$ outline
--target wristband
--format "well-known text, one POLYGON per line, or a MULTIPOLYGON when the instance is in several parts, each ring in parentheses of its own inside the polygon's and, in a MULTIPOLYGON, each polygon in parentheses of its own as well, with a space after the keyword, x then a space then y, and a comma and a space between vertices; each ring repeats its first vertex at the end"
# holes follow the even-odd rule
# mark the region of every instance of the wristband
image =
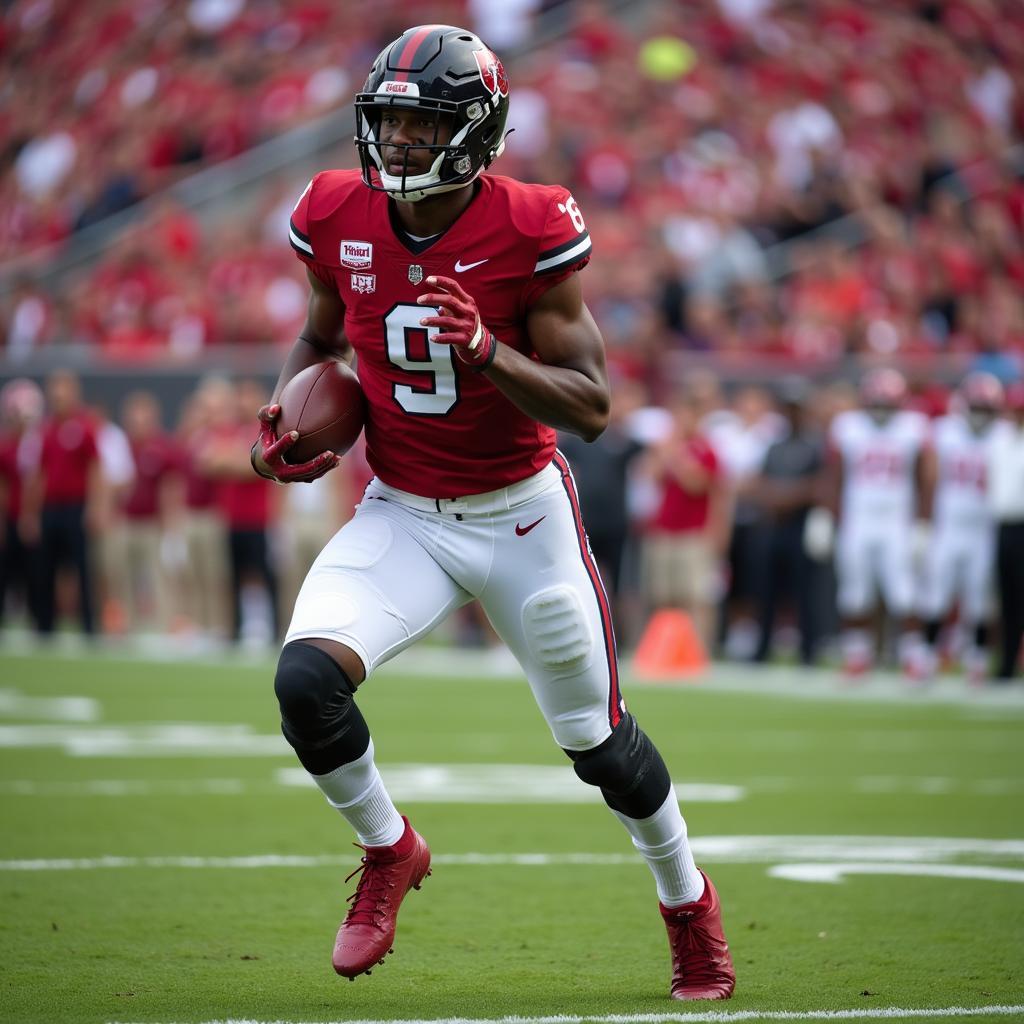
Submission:
POLYGON ((480 324, 472 342, 467 346, 459 346, 456 350, 461 360, 468 365, 475 372, 479 373, 489 368, 495 358, 498 345, 497 339, 487 328, 480 324))

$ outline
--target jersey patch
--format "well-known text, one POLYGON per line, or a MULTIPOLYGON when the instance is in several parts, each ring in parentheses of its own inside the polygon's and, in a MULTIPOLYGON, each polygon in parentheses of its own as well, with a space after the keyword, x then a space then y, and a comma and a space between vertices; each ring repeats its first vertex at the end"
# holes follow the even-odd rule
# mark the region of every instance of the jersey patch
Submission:
POLYGON ((351 240, 341 240, 340 245, 339 258, 342 266, 352 270, 360 270, 368 268, 372 265, 373 255, 373 244, 365 241, 351 240))

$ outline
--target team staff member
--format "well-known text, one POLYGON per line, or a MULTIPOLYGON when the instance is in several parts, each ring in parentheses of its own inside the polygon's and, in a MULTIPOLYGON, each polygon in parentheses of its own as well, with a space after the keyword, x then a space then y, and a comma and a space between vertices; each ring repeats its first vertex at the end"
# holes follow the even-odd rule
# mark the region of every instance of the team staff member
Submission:
POLYGON ((78 378, 69 371, 58 371, 49 378, 46 389, 50 415, 42 427, 38 463, 26 486, 22 509, 22 535, 27 544, 38 543, 40 550, 37 593, 39 631, 44 634, 53 633, 56 617, 56 578, 59 566, 69 563, 77 575, 79 594, 79 613, 84 633, 92 635, 95 631, 93 581, 88 528, 93 523, 102 499, 103 486, 94 419, 83 406, 78 378))
MULTIPOLYGON (((735 980, 714 886, 695 866, 668 769, 621 699, 609 606, 582 527, 575 486, 564 458, 555 450, 555 428, 594 440, 607 425, 609 398, 602 339, 583 301, 577 271, 588 262, 591 246, 582 215, 568 191, 481 174, 503 150, 509 86, 501 63, 476 36, 460 28, 432 25, 410 29, 381 52, 355 104, 362 171, 326 171, 312 180, 292 213, 291 243, 306 265, 311 289, 308 320, 283 368, 275 395, 297 372, 323 359, 356 357, 367 401, 366 452, 375 474, 356 513, 319 555, 299 594, 275 681, 286 737, 329 801, 353 827, 364 849, 362 877, 334 947, 333 967, 348 978, 367 971, 391 949, 399 904, 430 870, 428 846, 394 807, 373 761, 373 744, 353 694, 373 669, 417 640, 456 608, 476 598, 523 668, 547 723, 581 779, 598 787, 654 873, 673 958, 673 998, 727 998, 735 980)), ((257 471, 283 481, 313 478, 336 465, 330 452, 297 467, 283 460, 294 435, 275 437, 276 405, 261 409, 262 431, 252 453, 257 471)))
POLYGON ((134 473, 118 504, 119 518, 112 538, 115 556, 112 560, 113 580, 129 632, 135 632, 148 620, 154 631, 165 632, 170 628, 172 616, 171 581, 162 549, 167 529, 180 498, 176 447, 162 429, 160 403, 150 391, 136 391, 127 396, 123 406, 122 422, 130 447, 134 473))

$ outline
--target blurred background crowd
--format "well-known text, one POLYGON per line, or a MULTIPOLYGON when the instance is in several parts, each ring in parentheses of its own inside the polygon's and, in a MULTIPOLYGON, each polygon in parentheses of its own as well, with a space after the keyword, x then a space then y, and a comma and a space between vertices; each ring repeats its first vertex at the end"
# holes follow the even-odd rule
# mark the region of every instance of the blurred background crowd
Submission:
MULTIPOLYGON (((1011 387, 1024 371, 1024 14, 1019 0, 455 0, 424 5, 287 0, 6 0, 0 17, 0 381, 18 379, 4 406, 4 608, 47 633, 62 612, 79 614, 85 629, 123 635, 146 631, 211 642, 274 636, 312 554, 350 511, 369 473, 357 453, 316 487, 270 488, 248 474, 253 418, 306 311, 302 269, 287 246, 288 213, 307 180, 324 166, 353 166, 351 100, 378 50, 415 19, 470 25, 504 58, 512 86, 510 143, 494 172, 569 186, 586 218, 596 253, 584 276, 585 295, 606 337, 614 379, 617 421, 599 447, 583 451, 565 439, 584 490, 592 484, 590 530, 611 582, 618 594, 622 641, 634 643, 652 606, 686 597, 709 647, 737 658, 768 658, 779 635, 803 661, 817 660, 839 628, 829 556, 803 563, 807 579, 773 569, 768 450, 786 437, 806 434, 815 452, 805 476, 820 480, 833 417, 858 403, 857 381, 874 366, 898 365, 910 382, 909 403, 934 420, 968 374, 984 370, 1011 387), (679 596, 643 552, 660 520, 706 530, 712 550, 699 564, 700 591, 679 596), (703 512, 662 509, 666 491, 657 453, 671 434, 694 435, 705 475, 719 479, 703 512), (67 458, 59 474, 69 494, 45 493, 34 474, 47 458, 67 458), (53 513, 71 494, 84 510, 81 532, 53 513), (60 431, 82 434, 73 446, 46 442, 60 431)), ((829 501, 818 489, 801 497, 800 515, 829 501)), ((487 634, 468 619, 459 634, 487 634)))

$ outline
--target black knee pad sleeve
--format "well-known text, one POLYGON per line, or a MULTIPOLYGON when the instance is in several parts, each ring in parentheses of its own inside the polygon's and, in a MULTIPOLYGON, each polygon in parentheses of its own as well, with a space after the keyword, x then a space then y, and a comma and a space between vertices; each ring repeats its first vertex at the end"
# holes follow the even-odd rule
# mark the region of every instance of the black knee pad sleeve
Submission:
POLYGON ((642 819, 654 814, 667 798, 672 783, 663 760, 657 750, 632 716, 627 714, 613 730, 612 734, 600 746, 584 751, 565 751, 573 761, 574 771, 582 781, 600 788, 606 802, 610 807, 631 818, 642 819))
POLYGON ((325 651, 301 641, 294 641, 284 646, 279 659, 274 685, 282 716, 282 732, 294 749, 304 767, 313 774, 325 774, 362 756, 368 748, 370 739, 367 725, 353 698, 355 687, 342 668, 325 651))

